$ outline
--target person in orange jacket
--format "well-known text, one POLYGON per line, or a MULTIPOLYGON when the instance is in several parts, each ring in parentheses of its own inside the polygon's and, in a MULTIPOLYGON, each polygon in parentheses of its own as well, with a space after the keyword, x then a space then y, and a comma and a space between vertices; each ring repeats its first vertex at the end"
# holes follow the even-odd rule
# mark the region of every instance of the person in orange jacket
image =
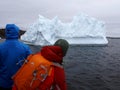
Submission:
MULTIPOLYGON (((53 46, 44 46, 41 50, 41 52, 40 52, 43 57, 50 61, 58 63, 62 66, 64 65, 62 65, 63 61, 63 58, 66 54, 68 50, 69 46, 69 44, 66 40, 62 39, 58 39, 60 40, 57 40, 53 46)), ((52 90, 67 90, 67 87, 65 75, 64 68, 56 67, 54 67, 54 80, 53 84, 54 82, 53 87, 54 89, 52 90)), ((48 88, 46 89, 42 89, 47 86, 47 82, 48 84, 49 85, 49 81, 53 80, 52 79, 51 75, 50 77, 49 77, 44 81, 44 85, 40 85, 43 86, 39 88, 42 90, 46 90, 50 90, 50 88, 49 89, 48 88)), ((48 87, 51 87, 51 84, 50 86, 48 87)))
MULTIPOLYGON (((42 55, 45 59, 52 62, 57 64, 58 65, 54 66, 54 70, 53 68, 51 72, 52 73, 49 77, 48 75, 47 77, 43 83, 39 85, 38 89, 36 90, 67 90, 67 87, 65 73, 64 68, 62 62, 63 64, 63 58, 66 54, 68 50, 69 46, 69 44, 66 40, 62 39, 60 39, 56 41, 54 45, 50 46, 43 46, 40 52, 36 53, 42 55)), ((13 90, 17 90, 17 87, 14 86, 13 90)))

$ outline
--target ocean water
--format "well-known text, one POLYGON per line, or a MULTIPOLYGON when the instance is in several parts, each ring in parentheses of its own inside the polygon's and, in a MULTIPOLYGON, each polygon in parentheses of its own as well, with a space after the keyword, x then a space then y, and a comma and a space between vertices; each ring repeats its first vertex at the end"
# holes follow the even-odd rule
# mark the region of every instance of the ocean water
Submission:
MULTIPOLYGON (((75 45, 71 45, 65 58, 64 59, 64 66, 66 75, 66 79, 68 87, 68 90, 120 90, 120 39, 109 39, 108 38, 109 42, 107 46, 87 46, 75 45)), ((30 46, 33 51, 33 52, 37 52, 42 47, 38 46, 30 46)))
MULTIPOLYGON (((65 58, 64 56, 64 65, 66 76, 66 80, 68 88, 68 90, 120 90, 120 39, 111 39, 109 38, 108 40, 109 42, 107 46, 88 46, 74 45, 70 45, 70 47, 66 56, 65 58)), ((34 46, 30 45, 30 47, 34 53, 39 51, 42 48, 39 46, 34 46)))

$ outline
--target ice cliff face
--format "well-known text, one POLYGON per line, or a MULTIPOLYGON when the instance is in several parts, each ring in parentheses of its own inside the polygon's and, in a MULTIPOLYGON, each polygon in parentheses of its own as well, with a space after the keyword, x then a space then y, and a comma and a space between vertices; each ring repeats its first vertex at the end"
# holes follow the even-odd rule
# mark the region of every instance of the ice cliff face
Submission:
POLYGON ((68 40, 69 43, 72 44, 107 44, 108 42, 106 38, 105 31, 105 23, 94 18, 90 17, 87 15, 82 13, 76 16, 74 16, 73 21, 69 23, 63 23, 56 17, 51 20, 40 15, 39 14, 39 19, 31 25, 30 26, 24 35, 21 36, 21 40, 22 40, 28 43, 35 45, 44 45, 53 44, 57 39, 62 38, 68 40))

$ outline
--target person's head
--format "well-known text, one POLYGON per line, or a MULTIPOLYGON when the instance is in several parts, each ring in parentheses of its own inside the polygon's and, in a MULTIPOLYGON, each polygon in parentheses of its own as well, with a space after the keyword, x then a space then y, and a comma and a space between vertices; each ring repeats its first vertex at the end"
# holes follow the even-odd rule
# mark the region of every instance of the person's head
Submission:
POLYGON ((6 27, 5 31, 6 35, 6 39, 18 39, 19 37, 19 27, 14 24, 7 24, 6 27))
POLYGON ((60 46, 62 49, 64 57, 65 56, 69 47, 69 43, 64 39, 58 39, 54 44, 54 46, 60 46))

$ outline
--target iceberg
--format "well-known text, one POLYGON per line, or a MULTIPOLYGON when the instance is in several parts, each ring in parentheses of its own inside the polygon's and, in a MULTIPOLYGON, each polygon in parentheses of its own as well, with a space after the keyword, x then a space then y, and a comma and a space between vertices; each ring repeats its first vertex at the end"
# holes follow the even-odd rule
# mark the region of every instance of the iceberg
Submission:
POLYGON ((29 26, 25 33, 22 35, 20 39, 25 42, 29 44, 36 45, 49 45, 54 44, 54 42, 58 39, 63 38, 61 39, 65 39, 71 44, 96 44, 103 45, 108 44, 108 41, 106 37, 105 24, 105 22, 97 20, 98 19, 89 16, 83 13, 82 13, 73 17, 73 18, 72 22, 68 23, 63 23, 57 16, 52 19, 45 18, 44 16, 40 15, 39 16, 38 20, 37 20, 29 26))

